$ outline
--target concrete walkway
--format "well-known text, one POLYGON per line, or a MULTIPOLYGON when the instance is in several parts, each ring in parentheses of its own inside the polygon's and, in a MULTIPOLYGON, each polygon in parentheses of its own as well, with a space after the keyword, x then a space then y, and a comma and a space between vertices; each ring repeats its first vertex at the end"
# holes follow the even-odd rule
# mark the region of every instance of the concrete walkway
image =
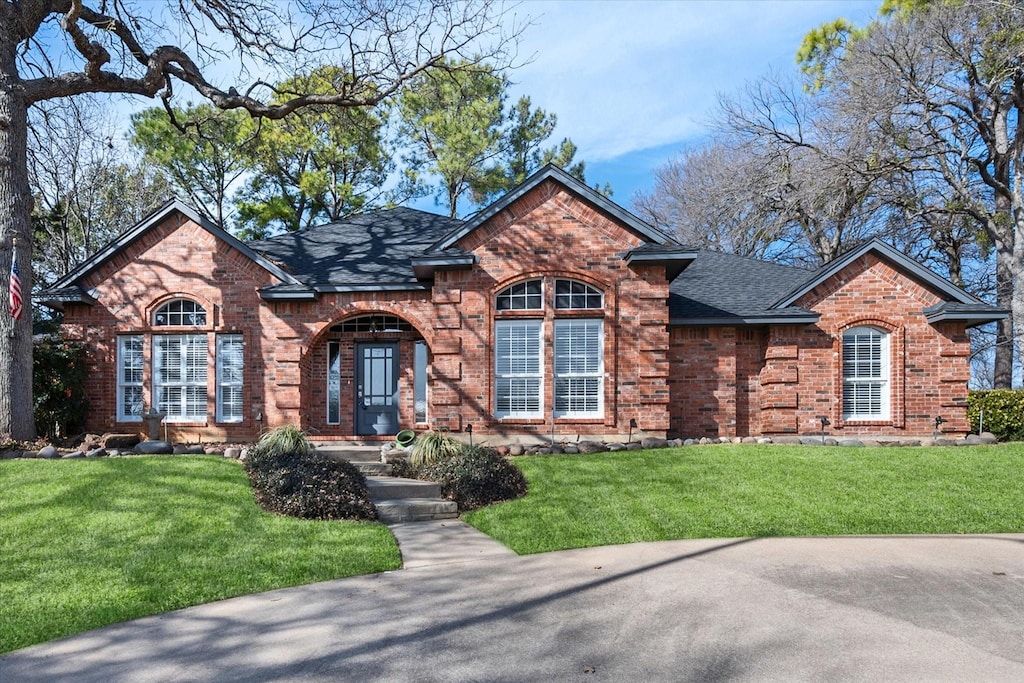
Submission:
POLYGON ((509 560, 518 557, 511 550, 459 519, 450 519, 419 522, 399 523, 388 525, 399 544, 405 570, 440 565, 470 562, 484 559, 503 558, 509 560))
MULTIPOLYGON (((469 554, 471 561, 412 553, 416 530, 397 529, 416 568, 253 595, 121 624, 13 653, 0 660, 0 681, 368 681, 763 681, 767 680, 1024 681, 1024 535, 917 537, 796 538, 678 541, 587 549, 520 557, 489 551, 469 554)), ((423 532, 458 535, 465 531, 458 525, 423 532)))

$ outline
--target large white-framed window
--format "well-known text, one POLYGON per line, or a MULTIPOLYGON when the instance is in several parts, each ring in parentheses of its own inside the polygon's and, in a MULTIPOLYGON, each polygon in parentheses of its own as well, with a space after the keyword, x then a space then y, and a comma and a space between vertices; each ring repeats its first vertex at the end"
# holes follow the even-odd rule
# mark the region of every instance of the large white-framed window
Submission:
POLYGON ((602 292, 589 284, 579 281, 567 279, 556 279, 555 284, 555 308, 559 310, 589 310, 602 309, 604 305, 602 292))
POLYGON ((526 320, 499 320, 495 322, 495 416, 501 418, 537 418, 543 416, 543 361, 541 353, 543 324, 541 320, 530 319, 526 320))
POLYGON ((143 411, 143 335, 122 335, 117 337, 117 421, 122 422, 141 422, 143 411))
POLYGON ((207 414, 207 389, 208 343, 206 334, 191 334, 187 335, 154 335, 153 384, 154 402, 160 412, 165 413, 167 422, 186 422, 205 421, 207 414))
POLYGON ((555 319, 554 324, 554 417, 594 418, 603 416, 603 321, 598 319, 555 319))
POLYGON ((243 335, 236 333, 217 335, 216 342, 216 417, 218 423, 243 422, 244 352, 243 335))
POLYGON ((891 386, 890 351, 890 334, 878 328, 858 325, 843 332, 843 418, 848 421, 867 420, 890 420, 890 390, 891 386))

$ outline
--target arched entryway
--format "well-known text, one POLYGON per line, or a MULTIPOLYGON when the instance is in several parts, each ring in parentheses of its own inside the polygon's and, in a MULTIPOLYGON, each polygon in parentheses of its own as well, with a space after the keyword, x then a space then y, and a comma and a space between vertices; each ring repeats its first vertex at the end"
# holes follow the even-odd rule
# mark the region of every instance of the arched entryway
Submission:
POLYGON ((315 435, 342 437, 383 437, 396 435, 401 429, 421 427, 427 424, 428 395, 429 349, 426 341, 414 325, 402 317, 388 313, 360 313, 335 322, 325 328, 311 346, 307 356, 305 376, 307 429, 315 435))

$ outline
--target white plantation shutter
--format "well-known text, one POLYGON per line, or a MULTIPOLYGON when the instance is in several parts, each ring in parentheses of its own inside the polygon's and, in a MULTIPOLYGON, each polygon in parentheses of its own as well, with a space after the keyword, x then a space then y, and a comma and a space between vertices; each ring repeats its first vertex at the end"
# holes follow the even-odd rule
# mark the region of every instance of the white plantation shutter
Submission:
POLYGON ((166 414, 168 421, 201 421, 205 419, 207 406, 207 338, 205 334, 195 335, 162 335, 154 337, 154 381, 155 403, 158 410, 166 414))
POLYGON ((117 421, 140 421, 143 411, 143 337, 140 335, 118 336, 117 357, 117 421))
POLYGON ((497 417, 539 417, 542 413, 541 391, 542 387, 541 336, 542 324, 540 320, 510 320, 495 322, 495 413, 497 417))
POLYGON ((600 417, 603 409, 603 324, 601 320, 555 320, 554 332, 555 416, 600 417))
POLYGON ((243 397, 244 351, 243 338, 241 334, 223 334, 217 336, 216 362, 217 372, 217 422, 241 422, 243 418, 243 397))
POLYGON ((870 327, 855 327, 846 331, 843 336, 843 406, 844 420, 889 420, 889 335, 878 329, 870 327))

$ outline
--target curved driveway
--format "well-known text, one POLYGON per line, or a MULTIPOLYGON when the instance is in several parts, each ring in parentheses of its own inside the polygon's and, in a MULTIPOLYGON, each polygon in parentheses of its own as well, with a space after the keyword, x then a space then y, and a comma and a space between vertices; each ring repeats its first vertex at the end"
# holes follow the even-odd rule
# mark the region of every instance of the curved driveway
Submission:
POLYGON ((238 598, 117 625, 13 653, 0 660, 0 681, 365 681, 691 681, 744 680, 1024 680, 1024 535, 991 536, 810 538, 678 541, 586 549, 522 557, 483 550, 471 561, 422 557, 408 569, 238 598))

